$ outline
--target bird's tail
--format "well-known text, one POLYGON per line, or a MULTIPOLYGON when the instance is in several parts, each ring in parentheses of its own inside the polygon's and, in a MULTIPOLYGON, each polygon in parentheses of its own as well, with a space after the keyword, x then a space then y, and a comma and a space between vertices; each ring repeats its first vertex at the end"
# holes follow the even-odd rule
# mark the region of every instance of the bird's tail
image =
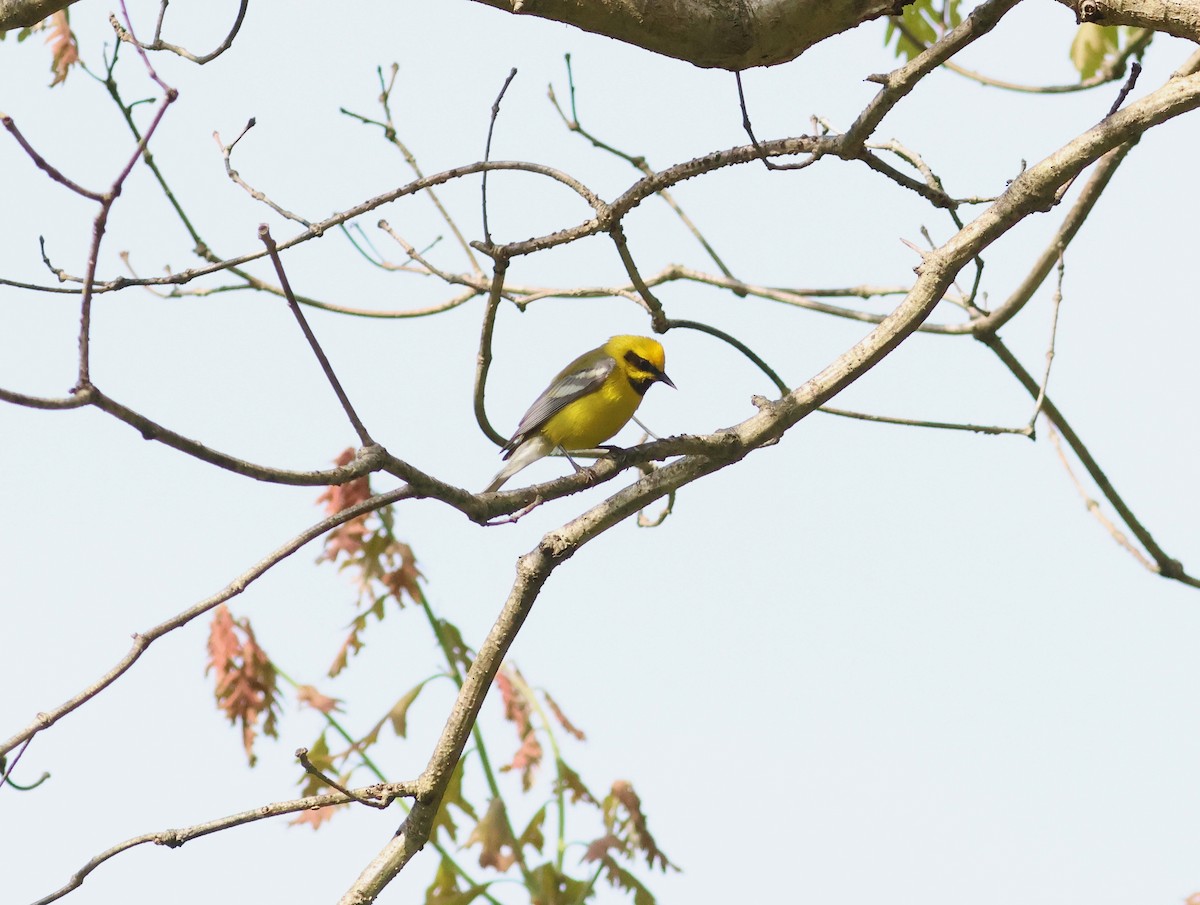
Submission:
POLYGON ((483 492, 493 492, 497 490, 513 475, 533 462, 548 455, 553 448, 549 441, 540 434, 534 434, 520 443, 513 451, 508 459, 483 492))

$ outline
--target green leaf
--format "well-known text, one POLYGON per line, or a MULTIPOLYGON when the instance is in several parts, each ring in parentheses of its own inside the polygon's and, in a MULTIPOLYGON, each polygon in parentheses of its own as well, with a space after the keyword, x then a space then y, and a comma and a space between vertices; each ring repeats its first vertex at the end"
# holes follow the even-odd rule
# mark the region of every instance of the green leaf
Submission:
POLYGON ((917 0, 903 8, 901 15, 889 17, 885 37, 885 47, 894 43, 895 56, 910 60, 936 41, 950 28, 957 26, 961 21, 960 0, 943 0, 935 6, 935 0, 917 0))
POLYGON ((582 800, 599 806, 599 802, 590 792, 583 783, 581 777, 559 757, 556 761, 557 775, 555 781, 555 793, 566 792, 570 793, 572 805, 582 800))
POLYGON ((541 853, 545 843, 543 827, 546 815, 546 805, 543 805, 533 817, 517 841, 518 850, 522 849, 527 846, 533 847, 537 852, 541 853))
POLYGON ((592 895, 593 890, 591 882, 574 879, 558 871, 552 863, 547 863, 530 871, 526 884, 532 900, 537 905, 579 905, 592 895))
POLYGON ((465 669, 469 670, 473 661, 472 652, 465 642, 459 629, 447 620, 438 619, 438 633, 440 641, 450 653, 453 660, 465 669))
POLYGON ((467 905, 487 889, 487 884, 472 886, 464 890, 458 886, 459 876, 452 863, 448 858, 443 857, 433 881, 426 891, 425 905, 467 905))
POLYGON ((655 905, 656 900, 653 894, 631 873, 623 868, 611 857, 605 857, 604 864, 607 878, 610 884, 632 893, 634 897, 634 905, 655 905))
POLYGON ((1117 26, 1101 26, 1095 23, 1084 23, 1078 29, 1070 49, 1070 59, 1083 81, 1095 75, 1110 54, 1115 54, 1119 48, 1119 32, 1117 26))
POLYGON ((489 804, 488 810, 472 831, 463 847, 469 847, 478 842, 481 846, 479 862, 481 867, 493 868, 501 872, 507 871, 517 860, 517 846, 507 819, 504 803, 501 798, 493 798, 489 804))

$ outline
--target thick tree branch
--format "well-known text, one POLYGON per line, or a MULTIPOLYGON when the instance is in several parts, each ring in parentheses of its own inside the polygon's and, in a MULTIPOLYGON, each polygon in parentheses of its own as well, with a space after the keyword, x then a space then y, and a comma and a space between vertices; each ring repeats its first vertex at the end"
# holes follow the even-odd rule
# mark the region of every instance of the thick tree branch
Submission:
POLYGON ((788 62, 816 43, 866 22, 895 12, 906 3, 895 0, 654 0, 476 0, 499 10, 557 21, 703 67, 736 71, 788 62))
POLYGON ((1106 26, 1124 25, 1145 28, 1194 41, 1200 42, 1200 5, 1190 0, 1102 0, 1057 0, 1075 13, 1077 22, 1089 22, 1106 26))

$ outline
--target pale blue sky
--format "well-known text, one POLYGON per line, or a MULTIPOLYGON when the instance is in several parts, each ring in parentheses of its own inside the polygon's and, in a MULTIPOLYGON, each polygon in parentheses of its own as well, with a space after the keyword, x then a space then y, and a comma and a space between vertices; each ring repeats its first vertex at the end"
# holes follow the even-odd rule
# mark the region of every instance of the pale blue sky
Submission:
MULTIPOLYGON (((1198 593, 1145 572, 1090 517, 1048 442, 878 426, 813 415, 776 446, 680 492, 674 515, 655 531, 622 524, 587 547, 549 581, 511 655, 591 736, 566 756, 594 790, 626 777, 640 792, 658 841, 683 872, 642 877, 663 903, 791 902, 941 905, 1178 903, 1200 887, 1198 593)), ((459 0, 352 8, 352 20, 329 21, 329 4, 253 5, 233 51, 202 70, 163 55, 154 61, 180 94, 152 148, 205 237, 225 256, 254 249, 261 220, 281 239, 296 231, 227 181, 212 131, 230 140, 253 115, 259 124, 236 150, 234 167, 283 205, 314 220, 410 180, 401 157, 338 107, 377 116, 375 66, 400 62, 395 111, 400 132, 428 173, 481 158, 489 108, 509 68, 519 67, 497 127, 493 155, 565 168, 610 199, 634 181, 635 171, 568 134, 544 96, 548 82, 565 98, 564 52, 572 52, 583 124, 659 167, 744 142, 732 79, 566 28, 459 0)), ((0 659, 0 728, 5 736, 95 679, 126 651, 130 637, 201 599, 319 517, 315 490, 262 485, 195 462, 94 411, 43 412, 0 405, 6 517, 0 523, 6 657, 0 659)), ((1133 152, 1069 253, 1051 393, 1144 522, 1171 554, 1200 570, 1197 390, 1195 225, 1200 127, 1195 115, 1154 130, 1133 152)), ((113 688, 35 740, 18 775, 54 774, 36 793, 0 792, 0 902, 27 902, 58 886, 90 856, 129 836, 215 817, 297 794, 293 749, 313 742, 322 721, 288 701, 279 742, 262 742, 254 771, 212 702, 203 620, 162 640, 113 688)), ((242 292, 171 301, 128 290, 96 303, 93 377, 112 397, 206 444, 262 464, 321 469, 354 437, 281 301, 242 292)), ((680 185, 674 194, 740 277, 769 285, 816 286, 904 282, 916 260, 899 239, 949 238, 950 220, 854 164, 828 161, 800 173, 768 174, 753 166, 680 185)), ((388 449, 447 480, 480 488, 496 469, 496 451, 474 426, 470 398, 481 302, 432 319, 375 321, 309 314, 366 425, 388 449)), ((70 903, 226 902, 336 900, 400 820, 365 809, 340 815, 318 833, 267 821, 169 850, 141 848, 101 866, 70 903)), ((354 589, 312 547, 287 560, 233 603, 283 669, 351 703, 347 721, 362 732, 438 661, 417 612, 392 613, 342 679, 321 678, 353 612, 354 589)), ((920 151, 955 195, 986 194, 1103 116, 1117 88, 1052 98, 1005 94, 942 72, 928 79, 878 130, 920 151)), ((616 484, 543 507, 514 526, 482 530, 434 502, 401 506, 396 531, 416 549, 432 601, 478 645, 507 594, 516 557, 616 484)), ((1032 404, 988 350, 972 340, 917 336, 834 403, 888 415, 1020 425, 1032 404)), ((0 44, 0 107, 57 166, 88 187, 104 187, 130 151, 125 130, 105 92, 80 72, 49 92, 46 51, 37 39, 0 44)), ((650 329, 630 302, 585 300, 500 310, 489 412, 504 432, 563 363, 612 334, 650 329)), ((875 90, 863 77, 892 66, 881 24, 869 24, 745 82, 760 138, 803 133, 813 112, 844 127, 875 90)), ((659 293, 673 316, 713 321, 749 343, 794 384, 814 374, 866 332, 864 326, 678 283, 659 293)), ((92 209, 50 183, 4 135, 0 276, 47 283, 35 237, 60 267, 83 271, 92 209)), ((660 434, 709 431, 743 420, 771 386, 743 360, 698 333, 664 338, 675 391, 654 389, 640 414, 660 434)), ((0 388, 59 396, 73 384, 78 301, 0 289, 0 388)), ((431 304, 449 294, 437 281, 374 271, 334 232, 285 258, 296 291, 345 305, 393 310, 431 304)), ((1070 82, 1071 14, 1059 4, 1029 0, 966 63, 1023 82, 1070 82)), ((139 167, 114 211, 99 270, 116 275, 124 248, 141 275, 193 265, 188 239, 139 167)), ((491 180, 491 228, 502 240, 575 224, 587 213, 567 192, 513 175, 491 180)), ((595 239, 512 265, 510 280, 559 285, 621 281, 611 244, 595 239)), ((644 273, 674 262, 712 269, 663 204, 644 203, 625 227, 644 273)), ((397 780, 419 772, 450 702, 449 687, 432 687, 410 714, 411 739, 382 743, 376 757, 397 780)), ((988 251, 984 287, 995 300, 1009 293, 1062 214, 1036 216, 988 251)), ((237 4, 176 4, 169 9, 171 39, 202 50, 217 42, 237 4)), ((1029 368, 1040 372, 1051 322, 1049 285, 1002 334, 1029 368)), ((419 197, 366 217, 366 231, 382 215, 419 248, 445 230, 419 197)), ((1191 50, 1182 41, 1156 39, 1134 98, 1154 90, 1191 50)), ((108 6, 87 0, 72 8, 86 61, 97 67, 108 6)), ((442 193, 471 238, 481 234, 476 180, 442 193)), ((418 902, 436 864, 418 860, 379 901, 418 902)), ((124 56, 127 99, 153 94, 130 53, 124 56)), ((132 4, 136 26, 149 33, 156 4, 132 4)), ((566 467, 549 459, 521 476, 542 481, 566 467)), ((462 266, 449 241, 441 242, 438 264, 462 266)), ((542 803, 516 796, 518 824, 542 803)), ((492 745, 502 757, 513 737, 501 727, 492 745)), ((596 902, 626 901, 603 886, 596 902)))

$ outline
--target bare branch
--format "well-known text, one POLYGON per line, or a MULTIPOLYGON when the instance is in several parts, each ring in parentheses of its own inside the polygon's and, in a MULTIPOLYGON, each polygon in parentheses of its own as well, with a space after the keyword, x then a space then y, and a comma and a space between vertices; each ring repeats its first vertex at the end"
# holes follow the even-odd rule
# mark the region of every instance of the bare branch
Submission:
POLYGON ((48 905, 81 886, 84 881, 97 867, 119 854, 140 845, 151 843, 169 848, 177 848, 193 839, 239 826, 247 825, 263 819, 355 801, 370 803, 376 807, 384 808, 398 798, 414 797, 415 785, 411 782, 377 783, 354 791, 348 790, 261 805, 252 809, 187 827, 143 834, 133 837, 98 854, 72 875, 63 887, 37 900, 33 905, 48 905))
POLYGON ((266 247, 274 266, 290 308, 317 358, 326 377, 332 387, 357 434, 363 447, 369 447, 375 445, 344 390, 325 354, 309 325, 292 292, 275 243, 265 222, 258 227, 259 237, 266 247))
POLYGON ((57 707, 38 713, 31 723, 0 745, 0 756, 52 725, 90 700, 114 682, 132 667, 153 642, 236 596, 269 570, 308 543, 330 530, 363 514, 371 512, 412 495, 408 488, 399 488, 373 497, 317 523, 294 537, 235 578, 220 591, 148 630, 134 635, 132 648, 118 663, 90 685, 57 707))

